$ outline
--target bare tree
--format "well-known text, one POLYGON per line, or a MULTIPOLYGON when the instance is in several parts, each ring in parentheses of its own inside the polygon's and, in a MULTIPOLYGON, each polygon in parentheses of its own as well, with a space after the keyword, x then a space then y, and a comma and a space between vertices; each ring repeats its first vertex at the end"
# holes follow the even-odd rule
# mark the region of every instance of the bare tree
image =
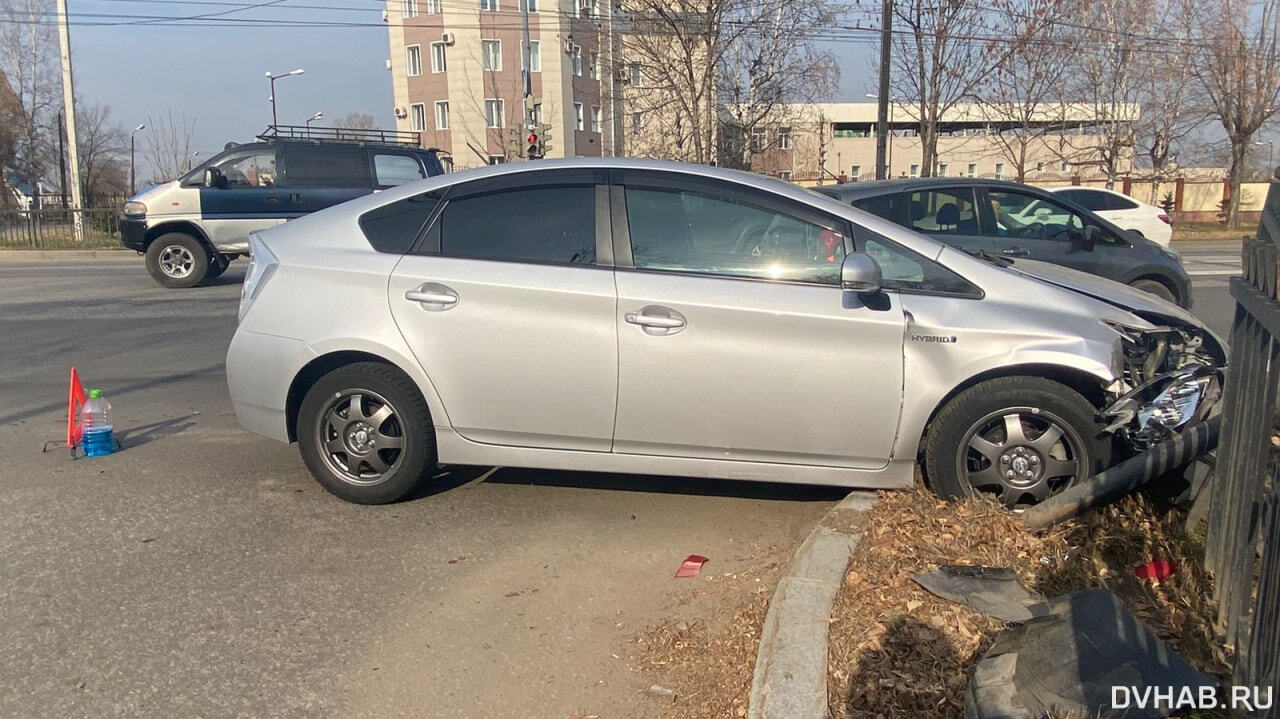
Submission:
POLYGON ((83 202, 86 207, 94 207, 99 200, 126 195, 128 184, 127 171, 122 160, 127 151, 127 133, 111 119, 111 108, 107 105, 77 101, 77 130, 79 141, 79 157, 83 190, 83 202))
POLYGON ((9 84, 2 71, 0 71, 0 207, 11 208, 15 204, 4 169, 15 167, 18 159, 19 142, 23 134, 25 118, 21 103, 9 84))
POLYGON ((336 120, 334 126, 338 128, 366 130, 375 129, 376 125, 375 119, 373 115, 353 111, 336 120))
POLYGON ((160 182, 172 180, 180 176, 190 168, 192 155, 191 138, 195 125, 195 120, 182 116, 175 117, 171 109, 166 116, 148 117, 143 142, 143 154, 151 168, 153 181, 160 182))
POLYGON ((1201 34, 1193 68, 1199 86, 1204 94, 1211 114, 1221 123, 1230 144, 1230 200, 1225 214, 1228 227, 1238 227, 1241 182, 1255 135, 1280 107, 1280 0, 1215 0, 1194 6, 1201 34))
MULTIPOLYGON (((1195 96, 1194 58, 1184 43, 1173 42, 1143 56, 1137 79, 1141 116, 1135 128, 1136 141, 1152 165, 1152 187, 1149 200, 1153 205, 1159 201, 1161 184, 1173 180, 1178 164, 1173 160, 1180 144, 1196 132, 1205 120, 1204 109, 1195 96)), ((1188 33, 1195 24, 1194 6, 1184 0, 1156 0, 1155 15, 1166 28, 1171 27, 1182 33, 1188 33)))
POLYGON ((4 72, 21 108, 21 117, 13 160, 13 169, 35 188, 51 167, 56 166, 57 152, 56 119, 61 96, 61 84, 58 69, 58 45, 52 21, 54 9, 52 0, 0 0, 0 69, 4 72))

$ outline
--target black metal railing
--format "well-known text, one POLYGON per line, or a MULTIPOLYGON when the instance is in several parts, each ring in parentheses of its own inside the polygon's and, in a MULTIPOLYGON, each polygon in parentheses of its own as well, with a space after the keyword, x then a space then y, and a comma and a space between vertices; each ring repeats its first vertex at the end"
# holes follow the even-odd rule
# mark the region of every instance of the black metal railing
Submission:
MULTIPOLYGON (((1272 182, 1257 236, 1244 242, 1242 256, 1243 276, 1231 279, 1230 288, 1235 304, 1223 405, 1223 425, 1206 542, 1206 565, 1214 575, 1219 631, 1236 652, 1233 682, 1238 685, 1272 687, 1280 683, 1280 491, 1275 480, 1280 469, 1280 455, 1272 446, 1277 427, 1277 391, 1280 384, 1280 304, 1277 294, 1280 248, 1280 183, 1272 182)), ((1280 717, 1280 707, 1252 713, 1256 717, 1280 717)))
POLYGON ((120 245, 120 208, 101 208, 77 210, 54 208, 44 208, 36 210, 0 210, 0 248, 11 249, 54 249, 111 247, 120 245), (74 228, 76 214, 80 216, 83 225, 84 241, 76 241, 74 228))

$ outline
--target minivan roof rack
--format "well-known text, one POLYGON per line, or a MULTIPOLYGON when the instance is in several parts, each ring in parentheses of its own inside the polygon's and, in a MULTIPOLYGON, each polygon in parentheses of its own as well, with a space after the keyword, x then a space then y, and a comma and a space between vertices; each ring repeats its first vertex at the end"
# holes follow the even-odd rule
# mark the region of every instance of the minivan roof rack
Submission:
POLYGON ((288 140, 324 143, 377 144, 420 147, 420 132, 391 130, 281 125, 270 125, 256 138, 266 141, 288 140))

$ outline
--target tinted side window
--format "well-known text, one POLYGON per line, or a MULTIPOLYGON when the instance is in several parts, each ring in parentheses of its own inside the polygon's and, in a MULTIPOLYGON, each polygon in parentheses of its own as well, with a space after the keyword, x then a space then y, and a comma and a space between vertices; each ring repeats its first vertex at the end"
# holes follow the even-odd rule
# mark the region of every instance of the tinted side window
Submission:
POLYGON ((345 188, 370 188, 371 182, 367 152, 362 147, 288 145, 286 152, 286 184, 291 187, 345 188))
POLYGON ((394 186, 421 179, 427 176, 420 163, 415 157, 409 155, 395 154, 374 154, 374 168, 376 185, 381 188, 394 186))
POLYGON ((1107 203, 1107 196, 1103 193, 1099 193, 1086 190, 1067 190, 1057 193, 1090 211, 1108 210, 1107 203))
POLYGON ((972 235, 978 232, 977 214, 972 188, 956 188, 952 189, 925 190, 908 193, 907 207, 909 215, 909 227, 918 231, 934 234, 972 235))
POLYGON ((433 192, 407 198, 364 213, 359 220, 360 227, 371 245, 379 252, 402 254, 408 252, 428 218, 439 202, 440 196, 433 192))
POLYGON ((855 230, 855 239, 858 249, 875 259, 882 269, 883 288, 902 291, 953 295, 965 297, 981 297, 983 293, 980 289, 959 275, 923 256, 897 244, 879 234, 858 226, 855 230))
POLYGON ((625 192, 634 266, 640 269, 837 284, 841 264, 845 254, 843 234, 837 230, 743 203, 735 198, 682 190, 664 190, 628 187, 625 192))
POLYGON ((857 199, 850 203, 855 207, 893 222, 900 223, 894 209, 894 200, 898 197, 897 193, 857 199))
POLYGON ((1135 209, 1139 206, 1134 202, 1124 197, 1118 195, 1106 194, 1107 204, 1107 209, 1112 210, 1128 210, 1135 209))
POLYGON ((542 187, 490 193, 450 200, 444 209, 439 222, 441 237, 441 253, 448 256, 516 262, 540 262, 564 264, 593 264, 596 258, 595 217, 595 190, 593 185, 542 187))

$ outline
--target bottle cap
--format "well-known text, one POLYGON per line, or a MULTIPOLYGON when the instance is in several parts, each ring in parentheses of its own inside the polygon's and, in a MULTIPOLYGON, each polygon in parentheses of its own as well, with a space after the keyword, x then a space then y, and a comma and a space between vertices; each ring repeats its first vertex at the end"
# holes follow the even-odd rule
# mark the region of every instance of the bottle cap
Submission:
POLYGON ((100 398, 102 395, 102 391, 99 389, 90 389, 88 393, 88 398, 100 398))

